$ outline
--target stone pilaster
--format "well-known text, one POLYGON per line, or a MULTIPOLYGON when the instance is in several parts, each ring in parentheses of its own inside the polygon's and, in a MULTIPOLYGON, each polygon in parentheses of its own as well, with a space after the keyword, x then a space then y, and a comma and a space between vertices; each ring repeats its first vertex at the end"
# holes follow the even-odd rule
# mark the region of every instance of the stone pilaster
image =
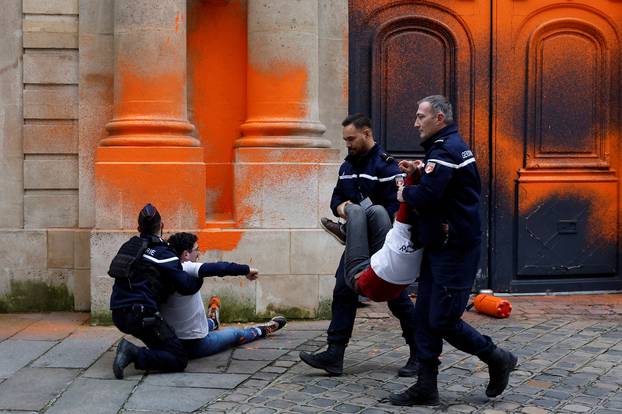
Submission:
POLYGON ((186 32, 186 0, 115 0, 114 5, 114 100, 112 121, 105 126, 110 135, 101 140, 96 155, 96 227, 107 229, 136 229, 136 214, 145 203, 151 202, 160 210, 166 228, 201 228, 205 221, 205 169, 202 150, 197 139, 191 136, 195 128, 187 119, 186 32))
POLYGON ((235 143, 239 147, 329 147, 331 142, 321 137, 326 128, 319 120, 319 110, 318 99, 319 94, 318 39, 318 0, 248 0, 248 57, 247 80, 247 120, 241 127, 243 136, 235 143))
POLYGON ((114 75, 114 106, 113 120, 106 127, 110 136, 99 143, 104 146, 199 146, 199 141, 190 136, 195 127, 187 120, 186 29, 186 0, 163 0, 156 2, 149 0, 116 0, 114 6, 114 48, 115 52, 114 75))

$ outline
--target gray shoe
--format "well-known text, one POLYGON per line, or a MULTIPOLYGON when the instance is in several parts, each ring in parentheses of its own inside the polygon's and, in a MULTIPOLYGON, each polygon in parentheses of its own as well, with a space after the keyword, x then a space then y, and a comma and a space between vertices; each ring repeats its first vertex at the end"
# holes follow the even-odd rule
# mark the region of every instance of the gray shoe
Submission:
POLYGON ((321 227, 338 241, 340 244, 345 245, 346 241, 346 235, 343 228, 342 224, 329 219, 323 216, 320 221, 321 227))

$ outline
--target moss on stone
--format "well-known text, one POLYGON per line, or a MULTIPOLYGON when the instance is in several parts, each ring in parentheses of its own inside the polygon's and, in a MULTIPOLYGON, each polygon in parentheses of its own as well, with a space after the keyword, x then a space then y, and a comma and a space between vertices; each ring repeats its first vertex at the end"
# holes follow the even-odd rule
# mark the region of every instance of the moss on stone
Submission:
POLYGON ((100 311, 96 312, 92 312, 91 315, 90 324, 94 326, 108 326, 113 325, 111 311, 100 311))
POLYGON ((221 298, 220 320, 225 323, 234 322, 248 322, 257 320, 257 316, 255 312, 255 304, 249 299, 242 299, 231 290, 227 289, 225 290, 220 290, 213 293, 221 298))
POLYGON ((331 320, 332 318, 332 299, 324 299, 320 301, 317 312, 316 317, 316 319, 327 320, 331 320))
POLYGON ((69 311, 73 310, 74 302, 74 298, 65 285, 51 285, 41 281, 28 280, 26 281, 17 281, 13 280, 10 284, 10 291, 4 295, 0 297, 0 313, 19 312, 38 312, 61 311, 69 311))
POLYGON ((290 319, 310 319, 315 318, 315 312, 310 310, 297 307, 287 307, 277 306, 270 304, 266 307, 266 311, 257 314, 257 317, 263 319, 269 319, 274 316, 278 315, 282 315, 290 319))

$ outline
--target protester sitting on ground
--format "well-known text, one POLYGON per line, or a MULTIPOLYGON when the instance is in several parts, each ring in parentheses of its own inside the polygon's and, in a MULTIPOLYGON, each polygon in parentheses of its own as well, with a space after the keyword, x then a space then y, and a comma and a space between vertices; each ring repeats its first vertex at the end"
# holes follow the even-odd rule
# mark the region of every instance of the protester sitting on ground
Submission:
MULTIPOLYGON (((401 203, 393 225, 386 209, 378 204, 367 208, 372 210, 367 212, 357 204, 350 204, 346 206, 347 217, 346 228, 345 269, 346 273, 345 282, 354 291, 378 302, 394 299, 405 289, 415 281, 419 274, 423 249, 414 245, 412 233, 415 229, 415 216, 410 212, 406 203, 401 203)), ((411 185, 415 179, 415 173, 405 177, 405 183, 411 185)))
MULTIPOLYGON (((164 319, 175 331, 190 359, 205 357, 235 346, 247 343, 262 338, 284 327, 287 321, 284 316, 276 316, 266 323, 244 328, 230 327, 215 331, 207 316, 200 292, 185 296, 173 293, 165 303, 161 305, 161 312, 164 319)), ((196 235, 189 233, 182 232, 170 235, 168 242, 175 251, 180 259, 184 271, 196 277, 245 275, 247 279, 252 281, 258 279, 258 270, 245 265, 227 262, 201 263, 197 261, 200 253, 196 235)), ((215 296, 210 301, 210 308, 214 308, 216 304, 215 296)), ((217 326, 219 319, 215 317, 217 326)))

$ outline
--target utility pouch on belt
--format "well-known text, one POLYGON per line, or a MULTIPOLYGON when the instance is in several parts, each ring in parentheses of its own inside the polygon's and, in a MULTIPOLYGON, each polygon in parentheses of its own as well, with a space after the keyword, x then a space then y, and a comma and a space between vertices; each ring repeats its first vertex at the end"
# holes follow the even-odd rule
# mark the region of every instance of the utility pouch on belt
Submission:
POLYGON ((143 317, 143 327, 153 327, 156 334, 160 340, 167 340, 175 337, 175 333, 173 329, 165 322, 158 311, 154 315, 147 317, 143 317))
POLYGON ((117 254, 113 259, 109 267, 108 275, 114 278, 130 278, 132 275, 132 269, 133 265, 143 254, 148 245, 148 241, 139 237, 135 236, 122 245, 117 254))

